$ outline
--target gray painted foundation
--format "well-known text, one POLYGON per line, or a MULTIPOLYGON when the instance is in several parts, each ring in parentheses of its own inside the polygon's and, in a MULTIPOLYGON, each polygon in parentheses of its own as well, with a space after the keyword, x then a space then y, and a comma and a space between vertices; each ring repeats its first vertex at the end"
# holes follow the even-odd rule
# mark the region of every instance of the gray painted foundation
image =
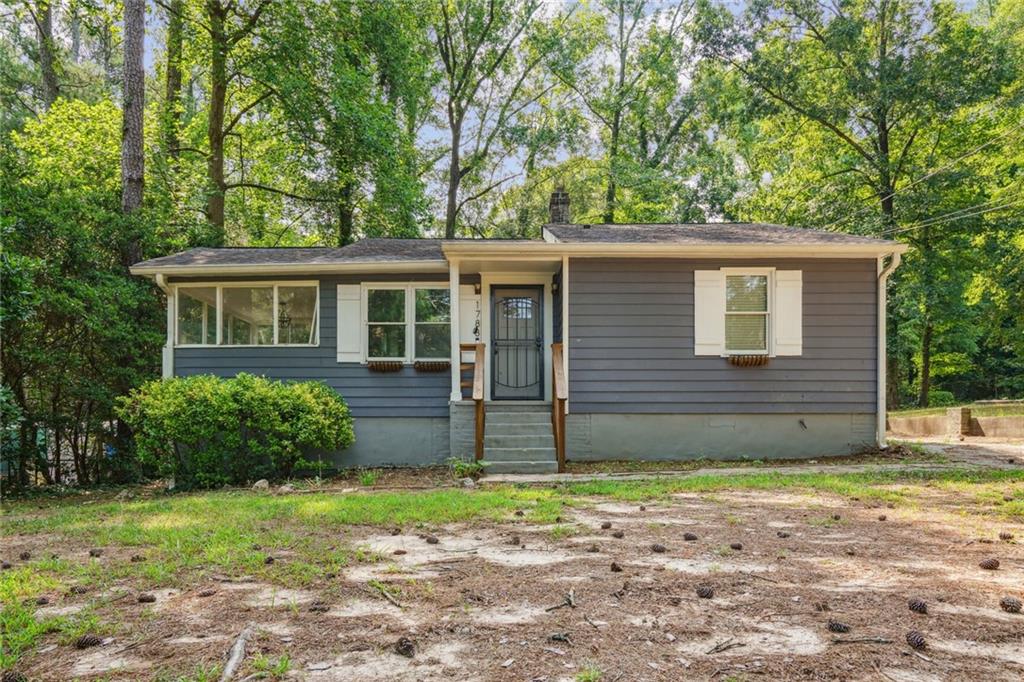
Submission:
POLYGON ((567 421, 567 459, 579 461, 619 460, 756 459, 807 458, 849 454, 874 445, 875 416, 871 414, 799 414, 779 415, 757 414, 670 415, 662 414, 593 414, 568 414, 567 421))
POLYGON ((346 450, 328 455, 331 465, 338 468, 373 466, 428 466, 444 463, 449 456, 449 418, 382 418, 360 417, 355 420, 356 441, 354 445, 346 450))
POLYGON ((475 456, 475 402, 470 401, 450 402, 450 419, 449 423, 450 453, 452 457, 457 457, 465 461, 473 461, 475 456))

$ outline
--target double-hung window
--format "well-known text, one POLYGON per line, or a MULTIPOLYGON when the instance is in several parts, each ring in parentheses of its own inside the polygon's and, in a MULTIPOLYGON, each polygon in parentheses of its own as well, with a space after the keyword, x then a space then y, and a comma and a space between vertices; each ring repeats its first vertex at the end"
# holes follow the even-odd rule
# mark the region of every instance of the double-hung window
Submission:
POLYGON ((182 285, 176 286, 176 346, 258 346, 281 345, 318 345, 318 285, 314 282, 289 282, 280 284, 270 283, 257 283, 182 285))
POLYGON ((731 354, 768 354, 770 322, 769 289, 769 273, 727 273, 725 277, 725 351, 731 354))
POLYGON ((450 292, 447 287, 427 286, 415 284, 370 284, 365 287, 365 344, 367 360, 374 361, 386 360, 408 362, 419 360, 449 360, 451 347, 450 292))

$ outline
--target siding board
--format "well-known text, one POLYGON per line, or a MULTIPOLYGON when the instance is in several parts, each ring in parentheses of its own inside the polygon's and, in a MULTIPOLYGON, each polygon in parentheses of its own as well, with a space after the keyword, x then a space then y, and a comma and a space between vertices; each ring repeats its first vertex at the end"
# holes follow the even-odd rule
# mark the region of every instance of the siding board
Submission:
MULTIPOLYGON (((449 417, 450 376, 448 372, 421 373, 408 366, 395 373, 375 373, 358 363, 338 363, 336 344, 337 329, 336 306, 337 284, 358 282, 363 278, 351 276, 320 277, 320 344, 316 347, 268 347, 175 348, 175 375, 211 374, 228 377, 244 372, 285 380, 321 380, 339 392, 347 400, 354 417, 449 417)), ((395 276, 366 276, 366 281, 445 281, 446 276, 395 276)))
POLYGON ((876 260, 791 260, 724 261, 652 259, 573 259, 569 269, 570 363, 570 404, 573 413, 711 413, 863 413, 875 410, 876 323, 875 312, 876 260), (803 271, 803 355, 773 358, 767 366, 755 368, 732 367, 722 358, 693 356, 693 270, 745 266, 766 266, 803 271))

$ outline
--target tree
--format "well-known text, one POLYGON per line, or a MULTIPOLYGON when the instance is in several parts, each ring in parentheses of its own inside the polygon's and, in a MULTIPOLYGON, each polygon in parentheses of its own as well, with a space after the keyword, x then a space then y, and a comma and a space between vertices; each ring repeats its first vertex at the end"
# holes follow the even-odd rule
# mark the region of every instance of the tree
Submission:
MULTIPOLYGON (((145 23, 145 0, 124 0, 124 36, 123 97, 123 115, 121 157, 122 195, 122 211, 128 215, 136 211, 142 206, 144 177, 143 125, 145 77, 143 66, 145 23)), ((133 239, 133 245, 129 248, 127 259, 129 264, 137 261, 140 257, 139 247, 133 239)))
MULTIPOLYGON (((842 183, 858 200, 853 211, 849 202, 831 201, 813 223, 827 226, 889 235, 921 218, 930 205, 913 200, 928 186, 920 184, 955 165, 956 160, 933 153, 954 131, 959 111, 994 98, 1014 74, 999 44, 989 40, 987 33, 949 3, 920 0, 866 0, 827 6, 812 0, 759 0, 750 6, 742 27, 724 9, 703 33, 716 54, 743 75, 749 86, 769 99, 761 110, 793 124, 780 126, 790 130, 807 125, 820 146, 804 148, 820 170, 818 186, 808 182, 808 191, 820 194, 820 182, 842 183)), ((921 262, 920 317, 924 326, 919 336, 921 372, 918 403, 927 406, 935 310, 960 295, 955 290, 941 287, 929 277, 939 271, 938 254, 952 246, 940 244, 949 234, 924 227, 902 235, 920 248, 921 262)), ((894 356, 890 365, 897 372, 899 358, 894 356)))
POLYGON ((280 7, 261 35, 271 47, 268 57, 253 69, 260 84, 274 92, 274 106, 280 108, 280 121, 295 144, 308 181, 289 191, 306 215, 321 217, 325 238, 338 245, 350 244, 359 234, 402 236, 415 236, 424 220, 425 204, 415 143, 416 132, 429 111, 430 65, 424 15, 415 3, 383 4, 361 0, 333 0, 321 3, 289 3, 280 7))
POLYGON ((181 119, 182 64, 184 37, 184 0, 170 0, 166 9, 167 19, 165 83, 165 92, 163 122, 164 130, 164 152, 176 160, 180 152, 178 135, 181 119))
POLYGON ((463 186, 472 173, 479 179, 504 131, 517 115, 529 108, 543 94, 543 90, 524 95, 528 78, 539 69, 545 56, 542 51, 525 49, 540 25, 539 18, 542 5, 541 0, 442 0, 434 22, 433 31, 443 75, 439 90, 449 137, 447 158, 444 233, 446 238, 455 238, 460 214, 467 203, 479 199, 505 182, 509 177, 484 181, 468 196, 463 191, 463 186))
MULTIPOLYGON (((563 50, 552 52, 551 68, 565 86, 573 90, 599 131, 605 168, 602 222, 614 223, 620 210, 623 185, 638 192, 633 202, 637 205, 653 200, 659 206, 664 220, 664 197, 680 190, 681 183, 673 183, 673 189, 663 188, 650 192, 666 173, 675 175, 686 162, 678 156, 696 118, 696 103, 690 87, 697 65, 696 53, 687 44, 687 29, 694 16, 694 3, 684 0, 658 10, 650 0, 601 0, 594 12, 581 18, 563 50)), ((623 215, 629 219, 643 219, 642 215, 623 215)))

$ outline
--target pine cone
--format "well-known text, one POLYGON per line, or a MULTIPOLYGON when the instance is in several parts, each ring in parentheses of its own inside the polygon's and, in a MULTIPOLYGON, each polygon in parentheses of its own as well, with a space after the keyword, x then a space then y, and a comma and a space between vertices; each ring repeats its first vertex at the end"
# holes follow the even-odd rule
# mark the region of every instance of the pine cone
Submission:
POLYGON ((610 566, 611 573, 612 572, 622 572, 622 567, 616 562, 612 562, 610 566))
POLYGON ((996 570, 999 568, 1000 564, 999 560, 995 558, 987 558, 979 563, 979 567, 986 570, 996 570))
POLYGON ((315 613, 324 613, 329 611, 329 605, 323 602, 319 601, 314 601, 309 607, 309 611, 315 613))
POLYGON ((779 530, 781 531, 777 531, 777 536, 782 539, 789 538, 791 534, 789 532, 779 530))
POLYGON ((1007 596, 1000 601, 1000 605, 1003 610, 1009 613, 1020 613, 1022 610, 1022 601, 1013 597, 1007 596))
POLYGON ((76 640, 74 645, 78 650, 100 645, 102 643, 102 639, 98 636, 92 633, 87 633, 82 635, 76 640))
POLYGON ((711 599, 714 595, 714 591, 712 587, 707 585, 699 585, 696 589, 696 593, 699 598, 706 599, 711 599))
POLYGON ((743 549, 743 545, 740 543, 736 542, 730 544, 730 548, 733 550, 737 551, 741 551, 743 549))
POLYGON ((150 593, 142 593, 138 595, 137 600, 140 603, 152 603, 156 602, 156 596, 150 593))
POLYGON ((833 619, 829 619, 827 626, 830 632, 839 633, 848 633, 851 629, 849 625, 833 619))
POLYGON ((620 539, 624 538, 624 531, 620 530, 616 530, 611 534, 613 538, 620 539))
POLYGON ((394 647, 395 652, 400 655, 409 658, 414 658, 416 651, 416 645, 412 640, 406 637, 401 637, 396 643, 394 647))
POLYGON ((691 532, 686 532, 683 536, 684 541, 690 542, 698 540, 698 536, 691 532))
POLYGON ((608 521, 602 522, 601 529, 605 529, 606 530, 611 528, 612 527, 612 523, 608 521))
POLYGON ((656 553, 664 553, 668 550, 665 546, 658 543, 651 544, 651 550, 656 553))
POLYGON ((1005 541, 1009 541, 1015 537, 1012 533, 1005 531, 999 533, 999 539, 1005 541))
POLYGON ((909 646, 915 649, 926 649, 927 644, 923 634, 917 631, 909 631, 906 636, 906 640, 909 646))
POLYGON ((24 561, 28 561, 31 557, 31 556, 30 552, 26 551, 22 551, 19 556, 20 560, 24 561))
POLYGON ((911 598, 908 603, 909 609, 913 612, 921 614, 928 614, 927 604, 922 600, 918 598, 911 598))

